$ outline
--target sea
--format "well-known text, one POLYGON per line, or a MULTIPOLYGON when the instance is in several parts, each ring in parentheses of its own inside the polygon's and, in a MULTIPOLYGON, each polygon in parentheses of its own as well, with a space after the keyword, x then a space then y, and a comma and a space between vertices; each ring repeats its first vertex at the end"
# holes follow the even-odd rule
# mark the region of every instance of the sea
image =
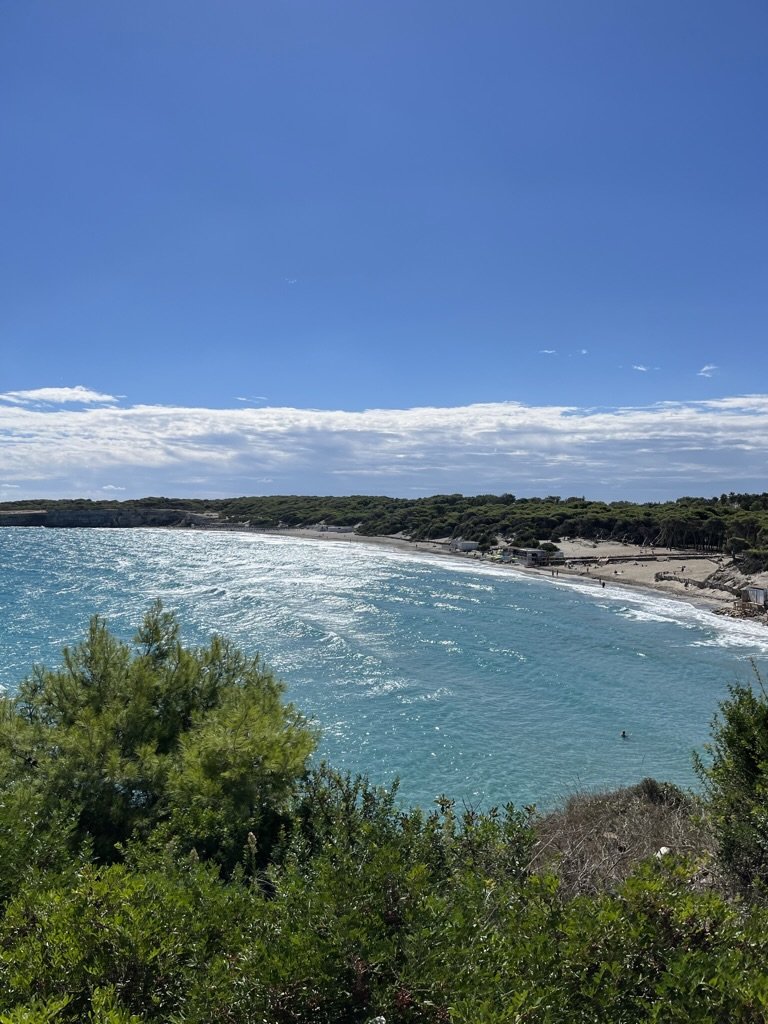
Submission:
POLYGON ((511 569, 339 540, 334 543, 261 534, 186 530, 0 528, 0 684, 10 693, 35 665, 59 666, 63 647, 83 640, 90 616, 101 615, 119 637, 130 640, 149 605, 156 599, 178 614, 185 643, 203 646, 215 632, 231 638, 249 655, 257 654, 287 685, 287 696, 322 732, 317 757, 388 787, 398 778, 400 804, 432 808, 439 795, 481 810, 510 803, 549 810, 575 792, 600 791, 654 777, 696 789, 691 752, 704 752, 712 719, 732 683, 753 683, 756 671, 768 675, 768 629, 762 625, 715 616, 709 609, 655 594, 562 577, 534 577, 511 569))

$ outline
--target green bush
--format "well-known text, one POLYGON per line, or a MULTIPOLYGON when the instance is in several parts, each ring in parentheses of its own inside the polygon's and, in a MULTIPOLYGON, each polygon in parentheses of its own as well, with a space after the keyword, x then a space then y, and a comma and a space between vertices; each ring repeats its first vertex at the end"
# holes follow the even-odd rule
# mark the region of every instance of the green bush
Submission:
POLYGON ((695 758, 697 772, 704 785, 722 862, 744 888, 764 887, 768 881, 768 698, 760 678, 756 673, 757 689, 742 685, 730 686, 730 697, 721 703, 719 712, 712 724, 712 740, 706 747, 707 759, 695 758))
POLYGON ((764 548, 752 548, 743 551, 739 559, 740 569, 747 574, 760 573, 768 570, 768 549, 764 548))
MULTIPOLYGON (((181 645, 177 620, 157 604, 148 613, 131 646, 116 639, 99 618, 92 619, 86 642, 64 652, 64 667, 53 671, 39 669, 20 685, 17 696, 0 699, 0 782, 6 795, 2 813, 28 818, 21 846, 40 859, 64 828, 72 850, 88 844, 97 860, 108 863, 122 857, 122 846, 132 838, 152 839, 217 860, 229 872, 240 858, 249 833, 254 834, 264 864, 285 820, 317 738, 300 714, 283 700, 284 688, 255 658, 247 658, 218 636, 205 649, 187 650, 181 645)), ((0 830, 0 857, 14 857, 0 830)))

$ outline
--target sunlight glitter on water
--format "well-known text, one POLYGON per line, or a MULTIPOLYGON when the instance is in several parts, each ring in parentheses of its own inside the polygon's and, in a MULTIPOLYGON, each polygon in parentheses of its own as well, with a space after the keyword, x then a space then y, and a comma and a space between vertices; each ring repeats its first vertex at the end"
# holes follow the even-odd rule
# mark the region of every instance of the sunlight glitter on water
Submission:
POLYGON ((130 638, 149 603, 158 596, 180 615, 185 640, 198 645, 216 631, 228 635, 249 653, 257 652, 287 682, 290 698, 325 730, 320 753, 340 767, 368 772, 375 781, 387 782, 400 775, 404 800, 429 806, 440 792, 483 806, 507 802, 550 804, 577 787, 604 787, 634 782, 649 774, 693 785, 689 754, 707 740, 709 721, 729 682, 750 679, 750 657, 766 665, 768 637, 762 627, 720 618, 700 608, 650 593, 607 587, 598 593, 579 582, 539 580, 510 571, 373 548, 258 535, 151 530, 4 530, 0 531, 1 683, 11 688, 35 662, 58 664, 62 644, 79 641, 91 614, 102 614, 121 637, 130 638), (631 733, 629 742, 618 741, 622 728, 631 733))

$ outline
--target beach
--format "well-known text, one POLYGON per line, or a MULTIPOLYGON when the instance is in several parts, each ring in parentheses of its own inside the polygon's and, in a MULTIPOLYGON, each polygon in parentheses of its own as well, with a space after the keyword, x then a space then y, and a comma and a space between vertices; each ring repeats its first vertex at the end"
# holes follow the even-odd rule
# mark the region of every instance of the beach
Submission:
POLYGON ((464 553, 450 550, 448 540, 412 542, 401 536, 367 536, 354 533, 339 533, 309 528, 262 531, 270 534, 345 544, 351 543, 389 548, 397 551, 426 553, 455 560, 491 565, 540 578, 576 577, 594 581, 596 587, 607 584, 645 590, 650 589, 691 603, 710 606, 713 611, 729 609, 734 605, 735 595, 727 590, 702 585, 711 575, 725 566, 729 560, 724 554, 705 557, 694 552, 674 549, 645 547, 613 541, 562 540, 557 544, 566 561, 558 566, 528 567, 472 552, 464 553))

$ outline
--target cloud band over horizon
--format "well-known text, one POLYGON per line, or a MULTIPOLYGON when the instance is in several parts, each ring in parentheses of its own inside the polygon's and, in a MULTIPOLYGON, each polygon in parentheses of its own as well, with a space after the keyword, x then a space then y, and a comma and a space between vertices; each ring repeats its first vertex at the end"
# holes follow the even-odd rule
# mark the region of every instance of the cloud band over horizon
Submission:
POLYGON ((489 403, 446 408, 376 409, 352 411, 267 407, 222 409, 120 404, 118 398, 78 386, 0 393, 0 498, 98 496, 119 491, 124 498, 157 494, 195 496, 271 493, 374 493, 406 496, 444 492, 492 492, 582 494, 611 499, 656 500, 688 494, 711 494, 731 490, 765 490, 768 464, 768 394, 661 403, 643 407, 583 408, 572 406, 528 406, 517 402, 489 403))

